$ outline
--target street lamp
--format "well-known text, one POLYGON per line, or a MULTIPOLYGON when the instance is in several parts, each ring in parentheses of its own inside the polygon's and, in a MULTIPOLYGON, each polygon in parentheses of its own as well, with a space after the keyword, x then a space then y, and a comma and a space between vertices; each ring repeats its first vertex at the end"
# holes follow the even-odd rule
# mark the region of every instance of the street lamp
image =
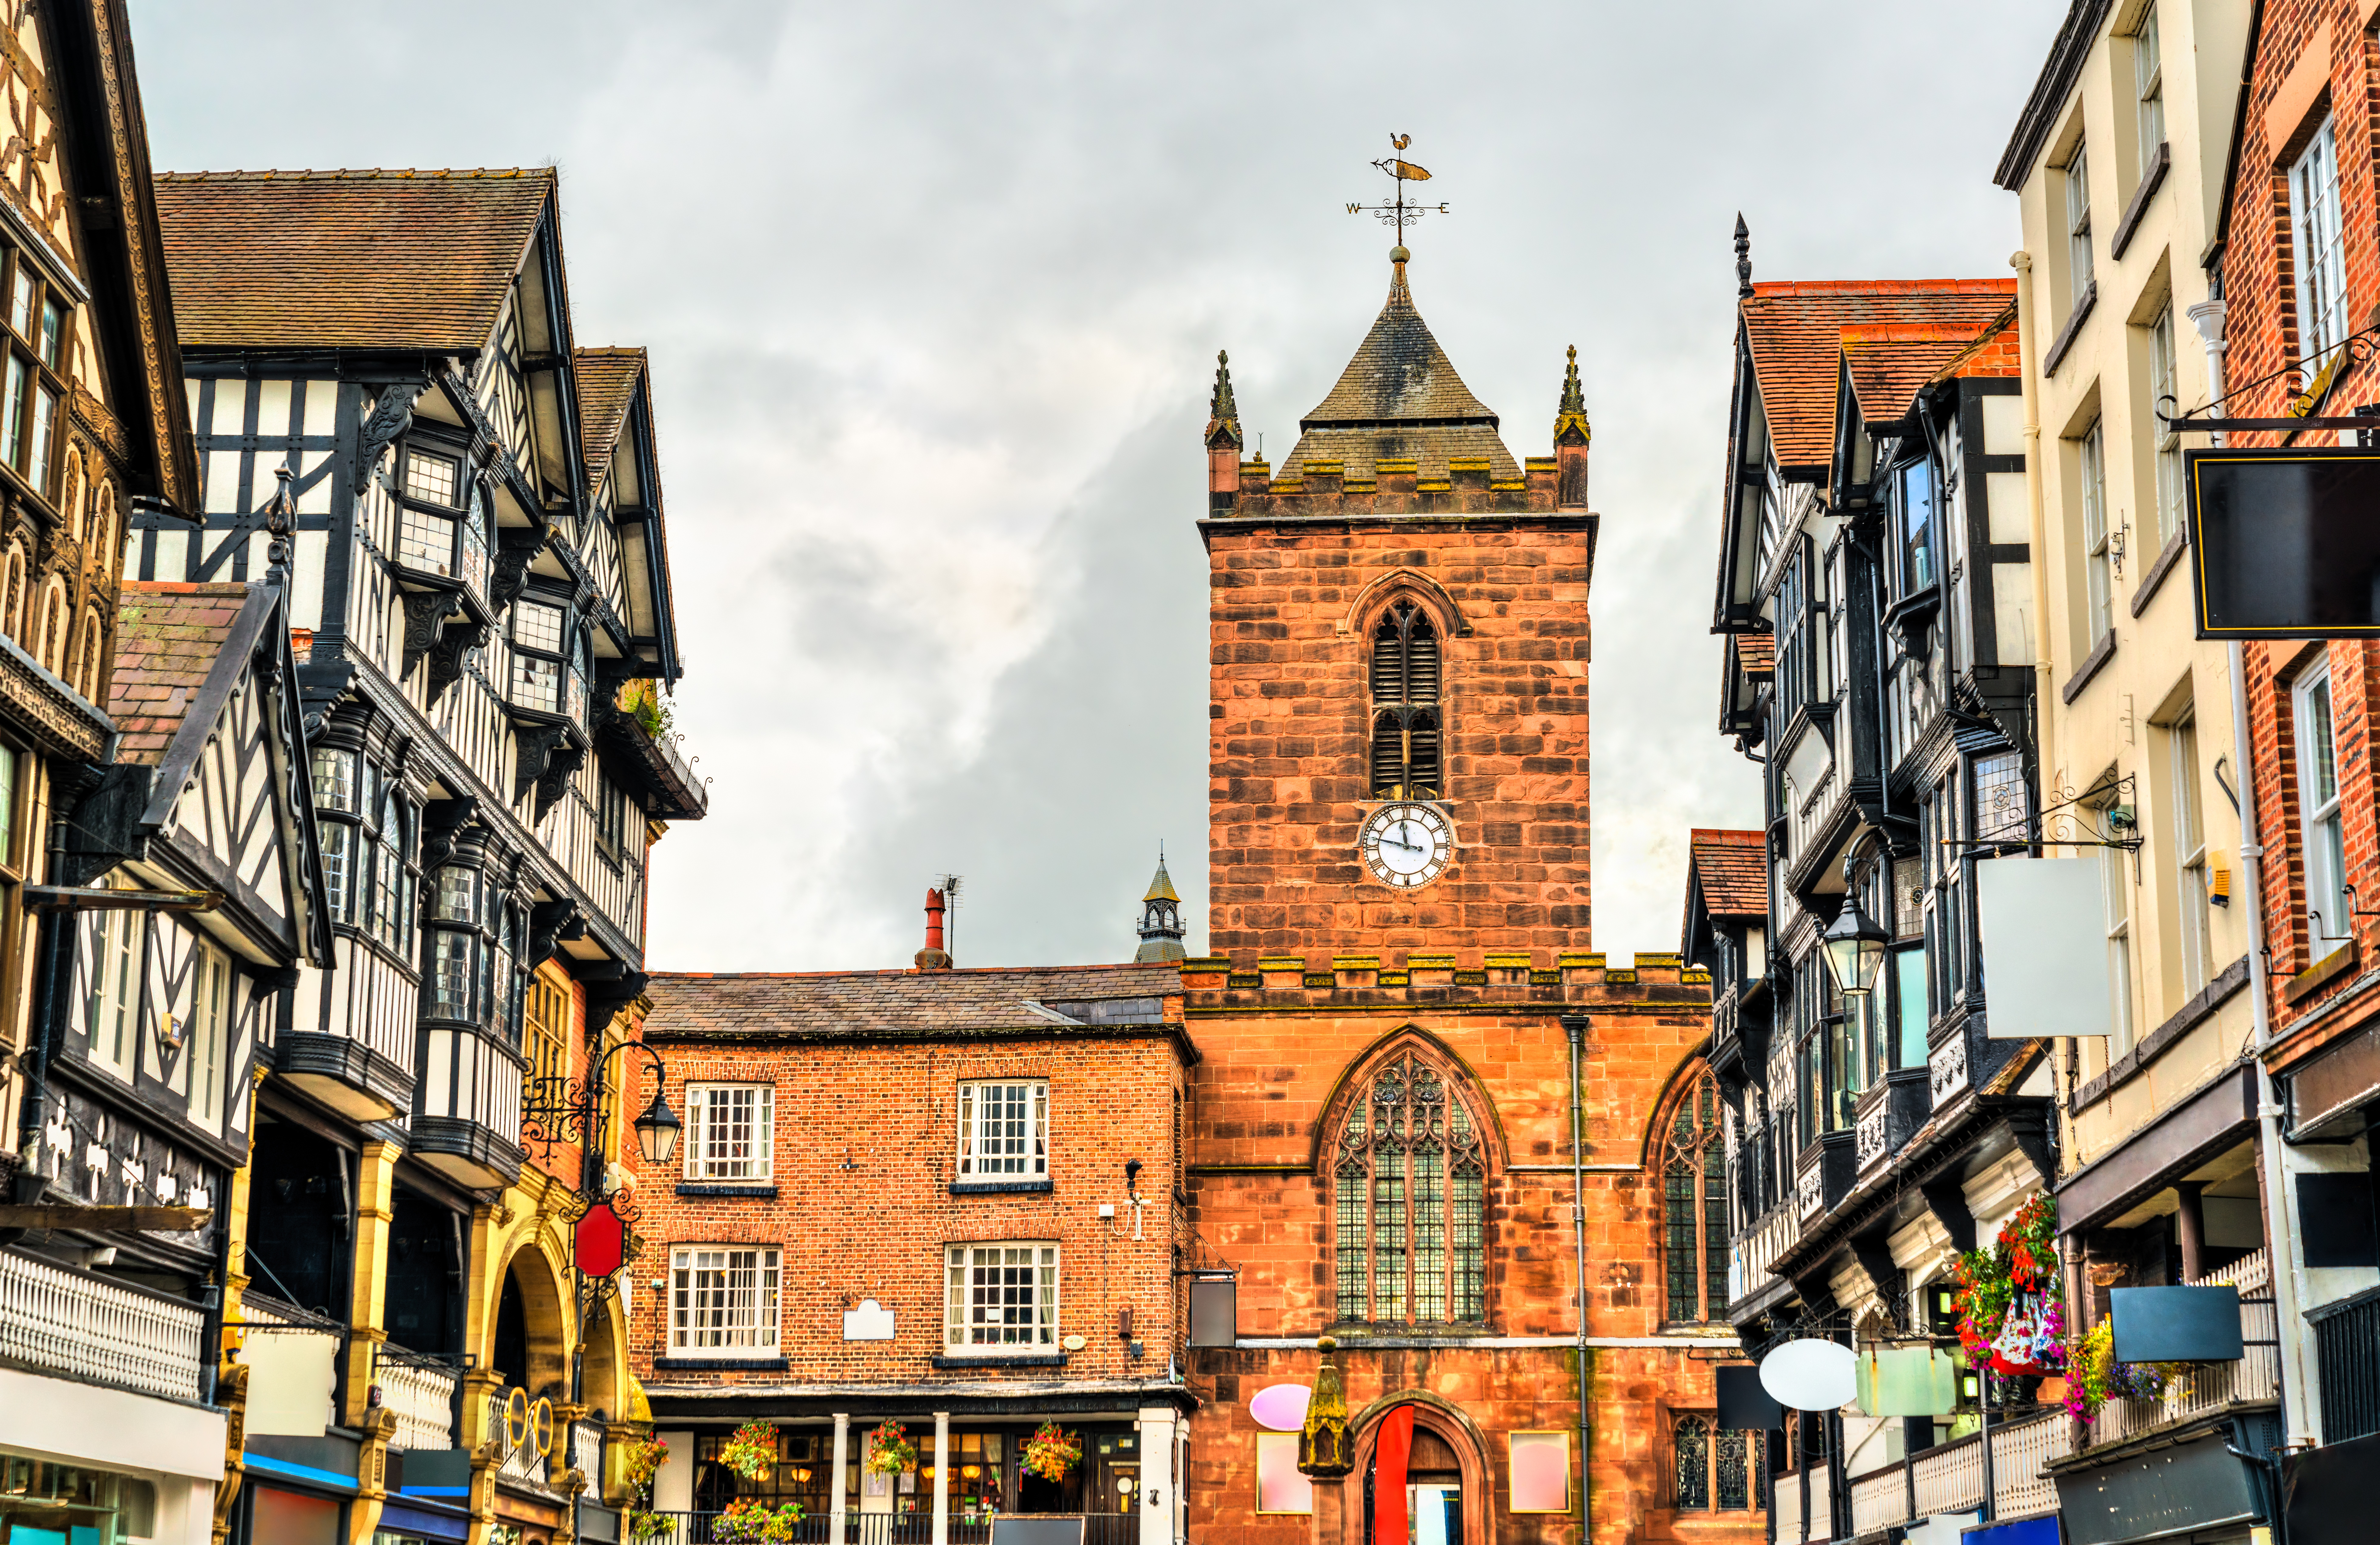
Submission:
POLYGON ((682 1129, 682 1122, 669 1107, 662 1092, 658 1088, 654 1100, 643 1114, 633 1124, 639 1152, 648 1165, 658 1167, 667 1164, 674 1153, 682 1129))
POLYGON ((1864 913, 1850 878, 1851 864, 1846 860, 1846 900, 1837 918, 1821 937, 1824 953, 1840 991, 1848 996, 1867 994, 1883 961, 1888 934, 1864 913))

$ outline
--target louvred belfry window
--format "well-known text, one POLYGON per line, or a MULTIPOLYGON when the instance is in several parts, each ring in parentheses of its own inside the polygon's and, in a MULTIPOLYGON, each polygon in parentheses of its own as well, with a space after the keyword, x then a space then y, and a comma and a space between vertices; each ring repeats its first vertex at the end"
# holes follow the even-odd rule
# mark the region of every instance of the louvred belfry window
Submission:
POLYGON ((1372 703, 1371 777, 1373 796, 1381 798, 1439 798, 1442 790, 1440 641, 1426 613, 1410 601, 1397 602, 1384 614, 1374 633, 1370 677, 1372 703))
POLYGON ((1485 1320, 1485 1163, 1481 1119, 1443 1073, 1410 1052, 1370 1074, 1339 1130, 1335 1149, 1337 1314, 1341 1321, 1373 1323, 1463 1323, 1485 1320))
POLYGON ((1703 1322, 1723 1316, 1729 1297, 1728 1168, 1716 1077, 1705 1069, 1692 1083, 1675 1109, 1669 1132, 1664 1175, 1668 1320, 1673 1322, 1703 1322))

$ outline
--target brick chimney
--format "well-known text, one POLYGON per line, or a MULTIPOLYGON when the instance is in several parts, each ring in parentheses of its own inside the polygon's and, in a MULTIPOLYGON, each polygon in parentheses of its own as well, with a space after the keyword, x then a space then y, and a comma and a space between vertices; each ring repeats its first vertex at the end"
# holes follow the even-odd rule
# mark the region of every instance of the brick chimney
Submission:
POLYGON ((914 967, 920 971, 951 969, 953 957, 943 949, 945 898, 940 888, 929 888, 925 906, 927 918, 926 946, 914 956, 914 967))

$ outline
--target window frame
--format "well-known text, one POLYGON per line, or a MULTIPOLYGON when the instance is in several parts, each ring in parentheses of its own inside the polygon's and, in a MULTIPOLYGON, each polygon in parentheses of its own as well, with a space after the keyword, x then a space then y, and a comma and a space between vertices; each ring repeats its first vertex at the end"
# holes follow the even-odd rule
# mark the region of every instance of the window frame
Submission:
POLYGON ((2303 856, 2305 913, 2310 961, 2319 961, 2345 944, 2352 931, 2351 903, 2347 899, 2343 828, 2343 782, 2338 776, 2336 711, 2330 665, 2326 653, 2291 681, 2290 691, 2295 746, 2301 849, 2303 856), (2315 757, 2315 736, 2308 733, 2319 698, 2324 756, 2315 757), (2347 924, 2334 933, 2335 918, 2347 924), (2326 773, 2328 790, 2320 792, 2326 773))
POLYGON ((2084 654, 2096 648, 2114 631, 2114 529, 2109 520, 2107 502, 2105 420, 2100 417, 2077 439, 2082 521, 2081 526, 2086 583, 2086 637, 2081 649, 2084 654))
POLYGON ((389 475, 381 481, 393 504, 395 521, 394 552, 389 555, 394 566, 417 578, 427 578, 465 590, 482 606, 486 603, 491 564, 486 496, 468 446, 453 443, 434 432, 410 430, 397 444, 389 475), (415 457, 450 464, 455 473, 449 499, 416 491, 412 474, 415 457))
POLYGON ((682 1090, 687 1106, 681 1164, 682 1179, 690 1184, 764 1186, 774 1182, 774 1084, 731 1079, 686 1083, 682 1090), (752 1108, 745 1118, 750 1128, 743 1139, 750 1152, 741 1161, 717 1159, 704 1152, 713 1140, 714 1129, 723 1125, 715 1096, 750 1095, 752 1108), (743 1173, 725 1173, 739 1163, 743 1173))
POLYGON ((2209 856, 2204 831, 2195 707, 2181 712, 2166 730, 2170 769, 2173 839, 2170 845, 2177 905, 2182 996, 2185 1000, 2204 988, 2212 979, 2211 903, 2207 882, 2209 856))
POLYGON ((957 1143, 955 1174, 959 1184, 1046 1181, 1050 1179, 1050 1081, 1045 1077, 1009 1077, 960 1080, 956 1093, 957 1143), (985 1164, 1012 1156, 990 1153, 978 1148, 985 1138, 987 1109, 982 1091, 995 1089, 1023 1089, 1030 1110, 1026 1137, 1030 1151, 1019 1156, 1029 1162, 1020 1169, 987 1169, 985 1164))
POLYGON ((506 702, 518 711, 554 719, 565 719, 583 727, 587 722, 589 684, 592 670, 590 635, 591 622, 582 614, 570 595, 531 588, 516 598, 504 621, 504 637, 509 655, 502 693, 506 702), (520 628, 531 607, 559 612, 559 626, 553 644, 521 638, 520 628), (552 703, 542 701, 534 667, 546 667, 552 672, 552 703))
POLYGON ((2292 252, 2299 362, 2301 366, 2342 344, 2350 331, 2344 268, 2344 239, 2335 119, 2327 115, 2288 168, 2289 225, 2292 252))
MULTIPOLYGON (((137 1080, 141 1059, 140 1042, 143 1030, 149 913, 132 908, 112 907, 91 911, 82 935, 91 967, 82 1017, 85 1059, 129 1084, 137 1080), (112 1016, 115 1049, 102 1052, 103 1019, 112 1016)), ((127 889, 111 876, 94 882, 101 889, 127 889)))
POLYGON ((1370 730, 1367 748, 1370 797, 1376 800, 1439 800, 1446 797, 1446 632, 1429 609, 1409 595, 1399 595, 1384 606, 1367 632, 1369 650, 1365 661, 1370 730), (1431 659, 1431 679, 1427 696, 1415 694, 1416 644, 1427 639, 1431 659), (1381 697, 1384 669, 1394 670, 1399 697, 1381 697), (1392 763, 1402 781, 1383 778, 1391 762, 1384 751, 1391 736, 1398 741, 1392 763), (1432 737, 1427 760, 1417 752, 1416 737, 1425 733, 1432 737), (1394 666, 1384 666, 1383 650, 1392 644, 1398 653, 1394 666))
MULTIPOLYGON (((2103 906, 2102 913, 2110 999, 2110 1024, 2106 1051, 2108 1065, 2129 1052, 2133 1044, 2137 1017, 2134 984, 2133 909, 2131 893, 2134 883, 2128 863, 2131 853, 2120 846, 2103 845, 2098 848, 2103 906)), ((2094 807, 2103 831, 2112 800, 2103 800, 2094 807)))
POLYGON ((18 397, 15 374, 10 374, 0 411, 0 466, 54 509, 65 440, 62 419, 72 393, 63 369, 73 353, 79 306, 69 288, 52 278, 45 265, 32 259, 24 247, 0 239, 0 279, 9 298, 0 346, 10 373, 22 369, 24 397, 18 397), (26 326, 18 328, 15 298, 21 285, 30 285, 26 326), (53 359, 43 322, 54 306, 60 319, 53 359), (38 411, 47 402, 46 419, 38 411))
POLYGON ((1334 1321, 1379 1326, 1484 1325, 1490 1319, 1488 1195, 1494 1156, 1485 1103, 1460 1072, 1407 1041, 1371 1063, 1350 1083, 1348 1100, 1335 1110, 1328 1131, 1334 1321), (1380 1138, 1374 1111, 1441 1102, 1447 1111, 1442 1139, 1431 1145, 1440 1161, 1434 1175, 1409 1162, 1414 1146, 1380 1138), (1382 1087, 1390 1080, 1402 1080, 1405 1091, 1392 1101, 1381 1098, 1382 1087), (1426 1212, 1421 1183, 1436 1181, 1435 1209, 1426 1212), (1416 1073, 1427 1074, 1439 1094, 1427 1096, 1416 1073), (1375 1156, 1394 1150, 1398 1163, 1383 1167, 1375 1156), (1440 1259, 1433 1271, 1423 1260, 1434 1249, 1440 1259), (1433 1316, 1422 1312, 1430 1300, 1442 1311, 1433 1316))
POLYGON ((1720 1429, 1715 1410, 1696 1409, 1671 1413, 1667 1483, 1676 1513, 1714 1515, 1728 1513, 1755 1513, 1763 1510, 1763 1491, 1767 1474, 1765 1433, 1740 1429, 1720 1429), (1700 1501, 1690 1501, 1685 1484, 1685 1442, 1690 1434, 1699 1437, 1703 1447, 1699 1467, 1700 1501), (1740 1501, 1730 1502, 1725 1489, 1731 1458, 1741 1482, 1740 1501))
POLYGON ((2160 552, 2181 533, 2186 518, 2181 433, 2164 419, 2156 405, 2169 396, 2180 408, 2178 368, 2173 300, 2169 294, 2150 328, 2152 375, 2150 400, 2156 511, 2156 536, 2160 552))
POLYGON ((2167 142, 2162 85, 2161 45, 2156 6, 2153 4, 2146 8, 2133 34, 2133 67, 2135 100, 2135 131, 2137 136, 2140 176, 2146 177, 2158 148, 2167 142))
POLYGON ((778 1246, 721 1242, 674 1245, 670 1251, 668 1297, 664 1307, 665 1356, 722 1361, 771 1361, 783 1358, 783 1251, 778 1246), (751 1303, 747 1309, 723 1300, 707 1308, 714 1315, 747 1314, 749 1324, 698 1325, 693 1317, 706 1310, 692 1298, 704 1291, 729 1293, 737 1291, 733 1283, 707 1289, 698 1278, 707 1271, 725 1275, 744 1269, 752 1271, 751 1303), (750 1335, 748 1341, 697 1340, 698 1334, 750 1335), (701 1264, 699 1258, 708 1253, 724 1258, 716 1267, 701 1264), (738 1264, 736 1257, 751 1257, 749 1268, 738 1264))
POLYGON ((995 1358, 1058 1353, 1060 1347, 1063 1254, 1062 1243, 1052 1240, 1003 1239, 952 1241, 938 1247, 945 1286, 941 1352, 941 1356, 995 1358), (988 1328, 1013 1329, 1014 1322, 1003 1320, 996 1326, 977 1315, 985 1307, 1007 1310, 1005 1301, 986 1307, 980 1294, 986 1286, 1003 1292, 1011 1283, 986 1283, 976 1275, 986 1268, 1003 1272, 1019 1265, 1026 1270, 1030 1317, 1021 1327, 1027 1334, 977 1340, 978 1332, 988 1328), (1034 1259, 1020 1261, 978 1259, 980 1254, 1025 1251, 1034 1259))
POLYGON ((1725 1322, 1731 1289, 1728 1266, 1733 1255, 1728 1225, 1732 1164, 1727 1140, 1726 1111, 1713 1070, 1699 1064, 1662 1117, 1661 1227, 1663 1324, 1695 1325, 1725 1322), (1679 1255, 1682 1249, 1692 1252, 1691 1292, 1696 1301, 1681 1316, 1679 1255))
POLYGON ((233 1001, 234 970, 228 952, 203 934, 193 934, 193 988, 192 1022, 187 1049, 189 1073, 188 1095, 191 1120, 210 1132, 220 1133, 225 1111, 225 1066, 234 1018, 233 1001))
POLYGON ((2095 278, 2088 172, 2088 139, 2078 141, 2063 167, 2068 249, 2068 310, 2070 316, 2081 308, 2095 278))

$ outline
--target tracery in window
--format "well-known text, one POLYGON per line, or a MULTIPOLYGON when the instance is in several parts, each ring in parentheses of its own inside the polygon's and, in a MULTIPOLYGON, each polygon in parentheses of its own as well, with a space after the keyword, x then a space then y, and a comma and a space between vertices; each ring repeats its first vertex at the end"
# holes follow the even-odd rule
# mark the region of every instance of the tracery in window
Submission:
POLYGON ((1728 1169, 1720 1106, 1716 1077, 1706 1067, 1699 1070, 1676 1105, 1667 1134, 1664 1175, 1667 1318, 1673 1322, 1701 1322, 1721 1318, 1729 1299, 1728 1169))
POLYGON ((1374 630, 1370 678, 1373 714, 1371 753, 1373 796, 1383 798, 1438 798, 1442 793, 1441 680, 1439 641, 1427 614, 1412 601, 1399 601, 1388 609, 1374 630))
POLYGON ((1344 1322, 1477 1322, 1485 1320, 1485 1156, 1482 1121, 1446 1075, 1410 1050, 1367 1075, 1339 1131, 1334 1150, 1337 1314, 1344 1322))
POLYGON ((1688 1415, 1677 1419, 1674 1440, 1676 1506, 1680 1511, 1699 1511, 1710 1508, 1710 1426, 1703 1417, 1688 1415))
POLYGON ((1673 1432, 1674 1506, 1680 1511, 1751 1511, 1756 1506, 1755 1478, 1766 1464, 1765 1434, 1738 1429, 1720 1429, 1708 1414, 1688 1414, 1678 1417, 1673 1432))

